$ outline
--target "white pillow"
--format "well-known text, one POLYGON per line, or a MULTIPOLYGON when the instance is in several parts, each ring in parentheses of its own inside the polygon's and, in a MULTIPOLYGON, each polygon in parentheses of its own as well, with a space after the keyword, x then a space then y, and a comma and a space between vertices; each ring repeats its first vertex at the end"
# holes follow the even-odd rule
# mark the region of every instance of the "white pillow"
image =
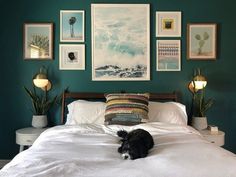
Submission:
POLYGON ((71 103, 67 106, 68 110, 66 125, 72 125, 89 123, 100 124, 104 124, 105 116, 105 106, 106 108, 105 102, 99 102, 82 100, 78 100, 71 103))
POLYGON ((150 101, 148 106, 149 110, 148 117, 149 115, 149 122, 163 122, 176 124, 183 125, 187 125, 187 117, 186 108, 183 104, 175 102, 167 102, 163 103, 159 102, 154 102, 150 101))

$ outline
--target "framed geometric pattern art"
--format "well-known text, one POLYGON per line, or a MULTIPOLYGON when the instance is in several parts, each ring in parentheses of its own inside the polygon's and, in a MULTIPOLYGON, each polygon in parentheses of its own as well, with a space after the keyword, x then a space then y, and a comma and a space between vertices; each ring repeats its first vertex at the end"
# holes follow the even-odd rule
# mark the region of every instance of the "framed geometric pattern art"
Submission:
POLYGON ((159 40, 156 42, 157 52, 157 57, 156 55, 157 60, 156 62, 157 64, 156 69, 157 67, 157 71, 180 71, 181 69, 181 44, 180 40, 159 40))

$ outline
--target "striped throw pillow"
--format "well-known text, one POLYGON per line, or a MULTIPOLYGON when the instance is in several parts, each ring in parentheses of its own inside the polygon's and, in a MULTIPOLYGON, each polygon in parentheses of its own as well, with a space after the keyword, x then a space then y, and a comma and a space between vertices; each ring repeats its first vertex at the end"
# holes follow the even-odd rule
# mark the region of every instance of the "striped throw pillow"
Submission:
POLYGON ((140 94, 129 93, 123 94, 116 93, 114 94, 109 94, 105 95, 106 99, 105 121, 106 123, 111 124, 134 125, 137 124, 144 122, 147 122, 148 116, 148 107, 149 95, 148 93, 140 94))

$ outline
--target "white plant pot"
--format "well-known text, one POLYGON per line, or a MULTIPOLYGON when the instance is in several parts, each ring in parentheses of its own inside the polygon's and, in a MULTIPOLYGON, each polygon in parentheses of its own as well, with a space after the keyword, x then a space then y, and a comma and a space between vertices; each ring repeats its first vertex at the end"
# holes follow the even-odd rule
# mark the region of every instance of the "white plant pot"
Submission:
POLYGON ((206 129, 208 125, 207 122, 207 118, 205 117, 193 117, 192 120, 192 125, 195 129, 200 130, 206 129))
POLYGON ((32 120, 32 126, 36 128, 41 128, 46 127, 48 123, 47 119, 47 115, 33 115, 32 120))

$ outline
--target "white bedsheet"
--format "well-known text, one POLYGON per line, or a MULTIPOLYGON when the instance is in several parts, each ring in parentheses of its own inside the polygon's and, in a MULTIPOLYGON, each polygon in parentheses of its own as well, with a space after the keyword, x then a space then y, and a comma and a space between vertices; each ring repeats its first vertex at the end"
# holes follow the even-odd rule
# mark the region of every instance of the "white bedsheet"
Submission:
POLYGON ((19 154, 8 164, 0 171, 0 177, 84 177, 236 177, 236 156, 232 153, 214 145, 206 141, 194 130, 191 127, 160 123, 149 123, 130 127, 113 125, 109 126, 101 125, 59 126, 48 129, 36 140, 33 146, 19 154), (150 132, 153 136, 155 144, 154 148, 150 150, 148 157, 142 159, 132 160, 123 160, 117 150, 120 145, 119 139, 116 135, 116 130, 125 129, 129 131, 137 128, 142 128, 150 132))

